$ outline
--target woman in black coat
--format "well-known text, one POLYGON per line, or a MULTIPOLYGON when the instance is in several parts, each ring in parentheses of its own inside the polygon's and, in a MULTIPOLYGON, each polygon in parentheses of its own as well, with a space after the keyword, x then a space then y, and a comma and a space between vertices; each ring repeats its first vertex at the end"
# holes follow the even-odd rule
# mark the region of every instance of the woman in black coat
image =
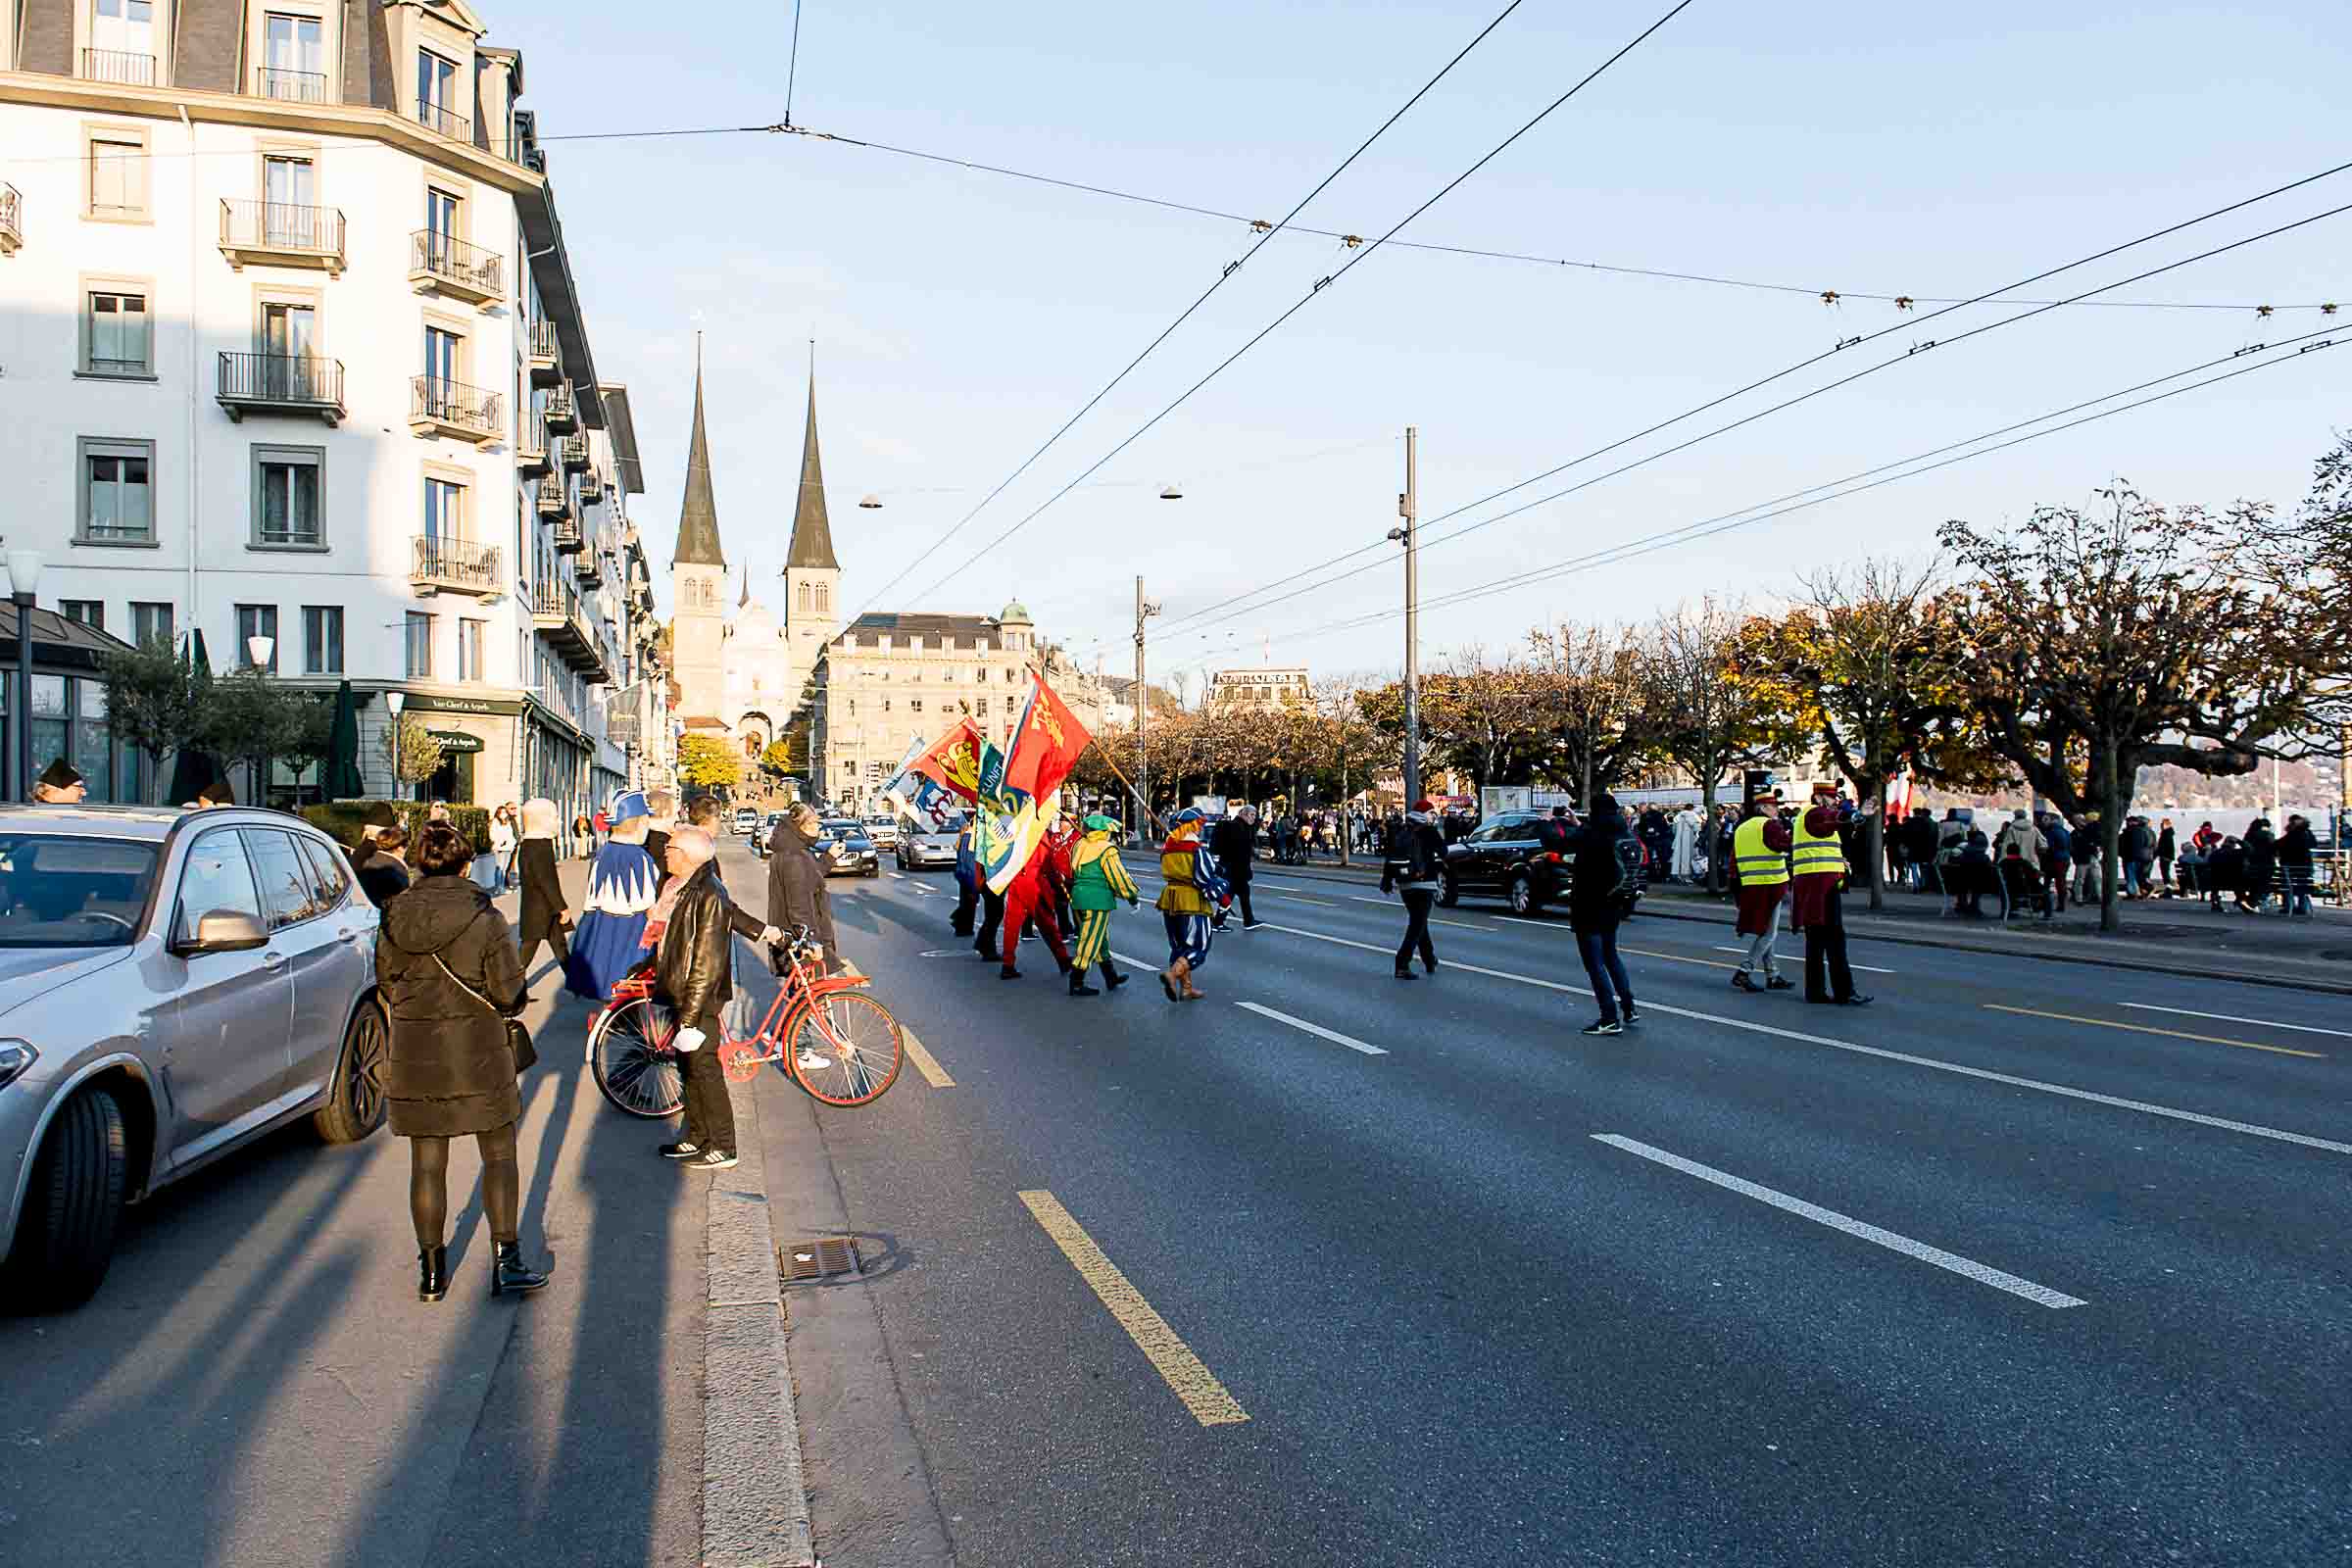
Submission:
POLYGON ((431 823, 419 834, 416 882, 384 910, 377 945, 378 985, 392 1018, 384 1083, 392 1131, 412 1143, 411 1209, 419 1248, 419 1299, 436 1302, 447 1293, 447 1169, 450 1139, 471 1133, 481 1152, 484 1206, 495 1246, 492 1295, 537 1291, 548 1278, 523 1264, 518 1248, 519 1181, 516 1141, 520 1102, 507 1020, 522 1003, 523 987, 518 954, 489 896, 466 875, 472 853, 465 837, 446 823, 431 823))
POLYGON ((380 910, 411 885, 410 869, 402 854, 408 845, 405 830, 396 822, 391 825, 373 830, 363 846, 368 853, 356 862, 357 879, 362 890, 380 910))

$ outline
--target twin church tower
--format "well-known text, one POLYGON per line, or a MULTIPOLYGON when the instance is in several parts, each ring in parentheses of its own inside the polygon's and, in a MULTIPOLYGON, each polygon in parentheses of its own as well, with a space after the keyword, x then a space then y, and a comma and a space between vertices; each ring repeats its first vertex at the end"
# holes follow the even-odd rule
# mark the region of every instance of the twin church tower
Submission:
POLYGON ((677 714, 689 734, 723 735, 753 758, 787 727, 827 642, 841 630, 840 566, 835 554, 824 494, 811 371, 796 509, 784 568, 784 612, 781 622, 753 597, 748 566, 731 613, 727 601, 727 566, 716 514, 705 416, 702 369, 698 354, 693 420, 672 571, 671 667, 680 695, 677 714))

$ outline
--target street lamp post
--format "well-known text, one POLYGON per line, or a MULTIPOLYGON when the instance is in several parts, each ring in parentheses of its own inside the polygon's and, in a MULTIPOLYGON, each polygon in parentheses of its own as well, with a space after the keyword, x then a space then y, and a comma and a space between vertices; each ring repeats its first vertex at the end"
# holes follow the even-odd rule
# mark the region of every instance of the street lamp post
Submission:
POLYGON ((1421 796, 1418 721, 1419 709, 1417 614, 1417 427, 1406 428, 1405 488, 1398 498, 1398 512, 1404 519, 1403 526, 1390 531, 1389 539, 1401 545, 1404 553, 1404 696, 1405 704, 1402 771, 1403 790, 1408 809, 1421 796))
POLYGON ((391 743, 390 754, 392 773, 392 796, 398 799, 401 783, 399 772, 400 762, 400 718, 405 703, 405 694, 398 691, 388 691, 383 696, 391 720, 391 743))
POLYGON ((17 797, 20 802, 29 802, 33 776, 30 730, 32 703, 32 613, 44 560, 38 550, 15 549, 6 552, 12 601, 16 610, 19 654, 15 698, 18 763, 17 797))
MULTIPOLYGON (((259 678, 266 682, 270 674, 274 653, 274 638, 269 635, 257 634, 246 638, 246 649, 249 663, 256 671, 259 678)), ((257 806, 267 806, 273 768, 273 758, 266 751, 257 762, 257 776, 253 782, 252 801, 257 806)))

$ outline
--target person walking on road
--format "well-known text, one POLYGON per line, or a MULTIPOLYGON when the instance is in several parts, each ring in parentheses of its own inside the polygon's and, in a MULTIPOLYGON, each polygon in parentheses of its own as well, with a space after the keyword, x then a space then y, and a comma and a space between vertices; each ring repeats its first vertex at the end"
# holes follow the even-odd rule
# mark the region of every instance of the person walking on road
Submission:
POLYGON ((1838 788, 1834 783, 1816 783, 1810 807, 1793 826, 1789 863, 1793 878, 1791 921, 1805 933, 1806 1002, 1863 1006, 1871 998, 1857 994, 1847 955, 1841 908, 1841 892, 1848 868, 1838 840, 1838 788))
POLYGON ((1088 968, 1100 965, 1106 987, 1114 991, 1129 979, 1115 968, 1108 946, 1110 915, 1121 899, 1132 908, 1140 905, 1140 891, 1119 858, 1113 837, 1119 825, 1113 818, 1099 813, 1083 818, 1084 835, 1072 856, 1073 877, 1071 901, 1078 917, 1078 932, 1069 974, 1069 994, 1075 998, 1102 994, 1086 983, 1088 968))
POLYGON ((1211 830, 1208 844, 1229 883, 1242 913, 1244 931, 1252 931, 1264 924, 1254 914, 1251 896, 1256 826, 1256 813, 1253 808, 1245 805, 1232 815, 1220 821, 1211 830))
POLYGON ((1208 959, 1212 939, 1210 915, 1228 890, 1212 856, 1200 839, 1202 813, 1197 808, 1188 808, 1176 814, 1170 835, 1161 848, 1160 866, 1163 888, 1154 906, 1161 911, 1170 953, 1170 965, 1159 974, 1164 992, 1172 1002, 1199 1000, 1204 995, 1193 985, 1193 976, 1208 959))
POLYGON ((1051 838, 1041 838, 1005 889, 1003 906, 1003 925, 999 940, 1001 956, 1000 979, 1019 980, 1016 957, 1020 938, 1030 925, 1053 953, 1060 972, 1069 973, 1073 964, 1063 938, 1052 891, 1058 876, 1067 873, 1067 863, 1051 838))
POLYGON ((565 932, 571 920, 559 879, 555 840, 560 827, 560 813, 553 800, 535 798, 525 802, 521 809, 521 836, 515 855, 516 872, 521 887, 520 915, 517 930, 521 968, 527 973, 542 941, 550 948, 560 967, 568 964, 569 953, 565 932))
POLYGON ((1425 799, 1417 803, 1393 832, 1385 855, 1382 893, 1397 892, 1404 906, 1408 923, 1395 958, 1395 975, 1400 979, 1414 979, 1410 961, 1417 951, 1426 971, 1434 976, 1438 963, 1429 927, 1431 909, 1439 895, 1446 857, 1444 840, 1433 818, 1432 803, 1425 799))
POLYGON ((523 1263, 519 1247, 520 1177, 515 1134, 520 1112, 516 1058, 507 1024, 524 999, 519 953, 488 895, 466 875, 473 855, 466 838, 448 824, 434 823, 419 832, 418 881, 385 909, 376 944, 377 981, 391 1018, 383 1078, 390 1128, 412 1145, 411 1214, 419 1251, 419 1300, 439 1301, 447 1295, 448 1152, 452 1138, 474 1136, 481 1158, 483 1202, 494 1245, 491 1294, 533 1293, 548 1284, 548 1275, 523 1263))
POLYGON ((715 1049, 724 1036, 720 1013, 729 997, 732 921, 726 898, 714 878, 715 845, 705 831, 690 826, 672 830, 666 850, 667 877, 645 924, 655 944, 655 996, 671 1007, 680 1026, 671 1039, 684 1070, 684 1129, 679 1141, 659 1148, 660 1154, 693 1168, 720 1170, 738 1163, 736 1130, 725 1076, 715 1049))
POLYGON ((952 930, 959 937, 972 937, 975 930, 975 915, 979 903, 980 882, 973 848, 976 819, 967 815, 956 836, 955 877, 957 890, 957 902, 951 915, 952 930))
POLYGON ((1574 839, 1568 915, 1601 1015, 1581 1032, 1592 1036, 1612 1036, 1639 1022, 1633 991, 1617 948, 1617 930, 1630 902, 1633 878, 1627 866, 1628 852, 1637 851, 1616 799, 1605 791, 1598 794, 1574 839))
POLYGON ((1733 988, 1746 992, 1792 989, 1792 983, 1778 971, 1775 945, 1782 921, 1789 878, 1788 856, 1791 841, 1788 828, 1778 816, 1778 793, 1768 789, 1755 795, 1749 814, 1732 835, 1731 860, 1737 904, 1736 933, 1747 939, 1747 948, 1731 981, 1733 988))

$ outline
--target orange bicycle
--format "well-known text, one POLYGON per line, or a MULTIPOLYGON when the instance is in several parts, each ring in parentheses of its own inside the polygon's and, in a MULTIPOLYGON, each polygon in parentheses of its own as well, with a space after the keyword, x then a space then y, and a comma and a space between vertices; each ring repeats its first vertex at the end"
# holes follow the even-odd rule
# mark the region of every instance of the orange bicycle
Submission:
MULTIPOLYGON (((893 1086, 904 1060, 904 1031, 886 1007, 863 992, 868 983, 864 976, 830 976, 814 969, 815 944, 807 927, 791 931, 778 994, 757 1030, 749 1038, 726 1034, 710 1044, 730 1081, 751 1082, 770 1062, 820 1103, 844 1107, 869 1104, 893 1086)), ((611 1004, 588 1033, 587 1056, 600 1090, 613 1106, 650 1120, 675 1115, 683 1106, 684 1067, 673 1042, 680 1025, 674 1009, 653 996, 654 977, 649 969, 630 974, 613 985, 611 1004)))

